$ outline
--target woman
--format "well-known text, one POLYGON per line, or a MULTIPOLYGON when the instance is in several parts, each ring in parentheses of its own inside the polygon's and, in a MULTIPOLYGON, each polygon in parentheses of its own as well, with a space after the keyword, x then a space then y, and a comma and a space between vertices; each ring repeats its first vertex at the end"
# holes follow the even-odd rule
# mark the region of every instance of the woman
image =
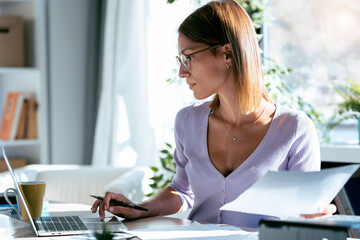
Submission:
MULTIPOLYGON (((269 170, 278 171, 284 170, 295 171, 314 171, 320 169, 320 160, 319 145, 315 127, 310 119, 304 113, 291 110, 273 103, 269 97, 264 84, 260 55, 255 32, 249 17, 242 7, 232 0, 211 2, 197 10, 184 20, 179 29, 178 46, 180 55, 176 57, 180 64, 179 77, 185 78, 196 99, 204 99, 215 94, 214 100, 195 106, 190 106, 183 109, 178 113, 175 123, 175 133, 176 149, 174 153, 174 159, 177 165, 177 172, 172 183, 154 198, 140 204, 150 210, 147 212, 121 207, 109 205, 109 200, 114 199, 126 202, 130 202, 124 195, 107 192, 103 201, 98 200, 93 204, 92 212, 99 208, 100 219, 104 219, 104 209, 129 219, 151 216, 172 214, 192 207, 189 218, 198 221, 229 224, 237 226, 257 227, 259 219, 266 216, 219 210, 221 206, 233 200, 258 180, 269 170)), ((334 211, 333 206, 322 213, 313 215, 318 216, 334 211)))

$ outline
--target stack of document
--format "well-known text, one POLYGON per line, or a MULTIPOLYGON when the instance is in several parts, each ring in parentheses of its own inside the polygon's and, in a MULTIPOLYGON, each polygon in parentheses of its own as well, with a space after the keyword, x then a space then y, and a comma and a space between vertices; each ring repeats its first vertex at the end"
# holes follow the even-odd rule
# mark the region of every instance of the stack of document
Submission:
POLYGON ((328 205, 342 188, 359 167, 360 165, 349 165, 340 167, 331 168, 313 172, 305 172, 285 171, 277 172, 269 171, 257 182, 250 188, 233 201, 221 207, 221 210, 226 210, 257 214, 274 216, 282 218, 288 218, 299 217, 300 214, 311 214, 318 213, 320 208, 328 205))
POLYGON ((226 240, 230 239, 235 240, 258 240, 258 232, 251 232, 245 231, 237 227, 227 225, 207 224, 202 224, 195 222, 188 226, 176 226, 156 228, 133 230, 128 232, 132 234, 139 237, 140 239, 153 240, 169 239, 170 240, 183 240, 194 239, 198 240, 202 239, 207 240, 226 240))

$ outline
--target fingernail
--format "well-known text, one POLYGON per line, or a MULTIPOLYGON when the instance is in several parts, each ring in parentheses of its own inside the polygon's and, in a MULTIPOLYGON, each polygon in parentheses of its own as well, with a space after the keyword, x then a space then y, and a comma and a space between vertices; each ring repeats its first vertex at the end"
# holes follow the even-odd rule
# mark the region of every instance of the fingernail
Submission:
POLYGON ((319 207, 318 209, 319 213, 325 212, 324 211, 325 209, 323 207, 319 207))
POLYGON ((91 206, 91 211, 94 212, 94 208, 92 207, 91 206))
POLYGON ((108 210, 108 206, 106 205, 104 205, 104 207, 107 211, 108 210))
POLYGON ((111 207, 109 209, 110 212, 114 211, 114 209, 115 208, 111 207))

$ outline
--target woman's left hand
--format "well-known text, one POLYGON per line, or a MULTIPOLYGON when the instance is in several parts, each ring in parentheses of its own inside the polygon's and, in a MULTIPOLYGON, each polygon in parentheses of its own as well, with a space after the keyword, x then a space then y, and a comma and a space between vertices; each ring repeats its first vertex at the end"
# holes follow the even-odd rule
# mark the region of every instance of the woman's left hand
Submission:
POLYGON ((334 204, 330 204, 319 208, 319 212, 314 214, 302 214, 301 213, 300 218, 313 218, 320 217, 329 216, 335 213, 337 209, 335 205, 334 204))

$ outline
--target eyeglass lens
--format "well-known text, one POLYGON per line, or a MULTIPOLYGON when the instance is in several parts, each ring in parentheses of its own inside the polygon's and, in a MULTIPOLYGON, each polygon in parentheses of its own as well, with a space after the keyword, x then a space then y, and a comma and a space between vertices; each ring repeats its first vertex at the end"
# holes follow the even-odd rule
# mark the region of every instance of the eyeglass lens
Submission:
POLYGON ((189 65, 188 59, 185 55, 181 54, 181 55, 176 57, 177 62, 179 65, 183 65, 185 68, 185 69, 189 70, 190 66, 189 65))

